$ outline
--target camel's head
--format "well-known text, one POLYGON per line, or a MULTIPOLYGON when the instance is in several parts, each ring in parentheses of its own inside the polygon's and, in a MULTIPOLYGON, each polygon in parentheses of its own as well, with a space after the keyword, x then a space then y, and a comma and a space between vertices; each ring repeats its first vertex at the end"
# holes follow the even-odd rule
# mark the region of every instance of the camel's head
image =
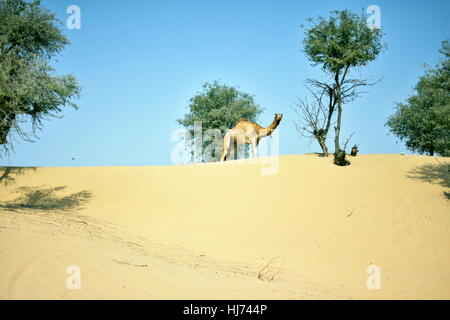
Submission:
POLYGON ((283 116, 283 114, 277 113, 275 113, 275 120, 278 122, 280 122, 283 116))

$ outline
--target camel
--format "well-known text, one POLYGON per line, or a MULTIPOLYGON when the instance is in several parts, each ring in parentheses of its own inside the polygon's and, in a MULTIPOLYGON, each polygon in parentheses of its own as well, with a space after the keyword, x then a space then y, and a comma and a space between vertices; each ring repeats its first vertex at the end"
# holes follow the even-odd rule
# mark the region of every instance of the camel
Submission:
POLYGON ((283 114, 276 113, 273 121, 270 125, 265 128, 254 122, 245 119, 241 119, 235 126, 227 132, 224 138, 223 151, 220 161, 225 161, 231 158, 232 154, 236 152, 238 144, 251 144, 253 157, 256 157, 256 149, 258 145, 261 138, 271 135, 273 131, 277 128, 283 116, 283 114))

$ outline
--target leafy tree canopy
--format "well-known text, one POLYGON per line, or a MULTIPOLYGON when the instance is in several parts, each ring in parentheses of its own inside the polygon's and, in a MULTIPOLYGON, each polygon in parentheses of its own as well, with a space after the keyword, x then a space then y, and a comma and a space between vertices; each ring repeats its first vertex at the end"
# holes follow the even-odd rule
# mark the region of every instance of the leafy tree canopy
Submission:
POLYGON ((238 88, 222 84, 217 81, 203 84, 203 90, 192 98, 190 100, 189 109, 189 113, 185 115, 183 119, 177 119, 178 123, 189 129, 193 129, 194 122, 201 121, 203 129, 220 129, 222 132, 231 128, 242 118, 255 121, 258 115, 262 112, 262 108, 254 102, 253 96, 238 90, 238 88))
POLYGON ((36 129, 41 128, 43 120, 48 116, 55 116, 62 110, 60 106, 69 106, 76 107, 72 100, 79 97, 80 89, 74 75, 57 76, 53 75, 54 69, 49 65, 51 58, 60 53, 69 42, 62 32, 60 23, 54 14, 40 5, 40 1, 28 2, 21 0, 0 0, 0 147, 6 148, 11 145, 11 133, 17 133, 26 140, 30 140, 29 135, 21 130, 20 123, 31 120, 34 134, 36 129))
POLYGON ((332 11, 330 17, 326 18, 320 16, 316 19, 311 18, 307 20, 312 26, 307 30, 304 42, 304 51, 312 62, 316 65, 321 65, 324 71, 334 73, 347 68, 365 65, 376 58, 383 48, 381 41, 381 30, 376 28, 372 29, 367 26, 366 17, 364 14, 358 15, 348 10, 332 11))
POLYGON ((414 94, 407 99, 405 103, 397 103, 395 114, 390 117, 386 124, 389 128, 391 132, 405 142, 407 148, 420 154, 427 153, 430 155, 437 153, 443 156, 450 156, 450 49, 449 40, 443 42, 441 52, 444 56, 443 60, 434 68, 427 69, 424 75, 420 77, 418 82, 414 89, 414 94))

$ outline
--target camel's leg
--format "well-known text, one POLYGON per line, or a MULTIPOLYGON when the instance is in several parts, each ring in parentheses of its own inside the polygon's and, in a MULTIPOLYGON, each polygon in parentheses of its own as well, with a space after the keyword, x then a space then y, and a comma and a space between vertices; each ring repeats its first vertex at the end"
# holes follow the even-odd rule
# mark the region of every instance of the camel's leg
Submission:
POLYGON ((237 152, 237 144, 236 139, 233 139, 231 142, 232 145, 230 147, 230 152, 228 156, 227 155, 227 159, 230 158, 232 158, 237 152))
POLYGON ((230 141, 228 147, 228 151, 226 155, 226 160, 232 160, 232 158, 236 152, 237 148, 237 146, 236 139, 234 137, 230 137, 230 141))
POLYGON ((231 140, 228 134, 226 134, 224 138, 223 149, 222 155, 220 161, 222 162, 228 159, 228 155, 230 152, 230 140, 231 140))
POLYGON ((252 151, 252 157, 255 158, 256 158, 257 154, 257 146, 258 142, 257 139, 251 139, 252 151))
POLYGON ((224 138, 224 145, 223 149, 224 149, 221 157, 221 161, 226 161, 230 159, 233 153, 236 149, 236 144, 235 140, 231 135, 227 134, 224 138))

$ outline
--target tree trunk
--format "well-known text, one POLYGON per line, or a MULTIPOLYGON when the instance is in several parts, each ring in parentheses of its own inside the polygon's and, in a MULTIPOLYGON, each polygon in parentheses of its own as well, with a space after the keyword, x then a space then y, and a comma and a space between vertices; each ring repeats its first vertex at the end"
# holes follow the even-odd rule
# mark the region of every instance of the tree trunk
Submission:
POLYGON ((338 111, 337 120, 335 128, 335 153, 339 152, 341 150, 340 145, 340 131, 341 125, 342 109, 341 88, 340 82, 339 79, 339 74, 338 72, 335 76, 336 92, 336 96, 338 107, 338 111))
POLYGON ((7 142, 7 138, 9 131, 10 127, 7 122, 8 122, 5 115, 2 113, 0 113, 0 145, 6 144, 7 142))
POLYGON ((323 156, 325 157, 328 157, 329 156, 329 152, 324 138, 317 137, 318 142, 323 152, 323 156))
POLYGON ((340 101, 338 104, 338 113, 337 120, 335 128, 335 152, 337 152, 341 150, 340 145, 340 138, 339 140, 340 134, 341 122, 342 110, 342 106, 340 101))
MULTIPOLYGON (((346 158, 346 154, 345 150, 341 150, 340 145, 340 134, 342 114, 342 106, 341 87, 341 83, 339 79, 339 72, 337 72, 335 76, 336 93, 336 97, 338 106, 338 111, 337 120, 335 128, 335 145, 334 160, 334 164, 341 166, 346 166, 351 163, 346 158)), ((342 81, 344 80, 346 72, 344 72, 342 81)))

